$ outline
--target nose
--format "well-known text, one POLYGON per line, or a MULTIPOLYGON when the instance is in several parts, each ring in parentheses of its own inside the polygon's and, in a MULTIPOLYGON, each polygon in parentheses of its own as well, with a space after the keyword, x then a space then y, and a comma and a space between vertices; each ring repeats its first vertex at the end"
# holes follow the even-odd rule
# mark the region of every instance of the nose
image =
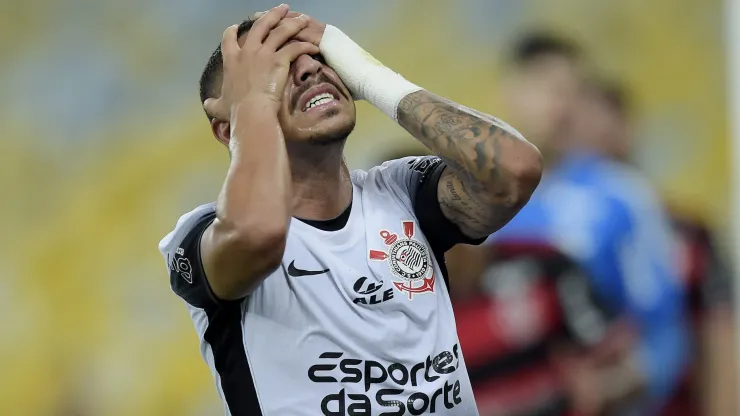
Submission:
POLYGON ((318 74, 321 70, 321 63, 312 56, 303 54, 294 61, 294 79, 295 85, 300 85, 318 74))

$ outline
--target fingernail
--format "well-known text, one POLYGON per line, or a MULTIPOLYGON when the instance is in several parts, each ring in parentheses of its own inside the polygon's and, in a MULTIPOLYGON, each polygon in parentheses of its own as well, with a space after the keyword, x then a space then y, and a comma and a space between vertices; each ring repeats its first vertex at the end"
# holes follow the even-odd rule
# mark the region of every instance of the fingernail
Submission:
POLYGON ((255 12, 255 17, 259 18, 260 17, 266 13, 264 12, 257 12, 256 14, 255 12))
POLYGON ((280 6, 277 6, 283 8, 289 7, 288 4, 284 3, 281 3, 283 4, 280 4, 280 6))

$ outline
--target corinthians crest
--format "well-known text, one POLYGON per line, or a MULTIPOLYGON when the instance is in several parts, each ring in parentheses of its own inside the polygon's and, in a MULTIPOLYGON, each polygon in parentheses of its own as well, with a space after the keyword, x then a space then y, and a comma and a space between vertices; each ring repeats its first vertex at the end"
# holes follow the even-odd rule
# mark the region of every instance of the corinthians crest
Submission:
POLYGON ((387 247, 387 251, 373 250, 368 251, 370 260, 381 261, 387 261, 392 274, 402 279, 402 281, 393 281, 394 286, 400 291, 408 293, 409 300, 413 299, 414 294, 420 294, 429 292, 434 293, 435 277, 430 255, 426 246, 414 238, 415 230, 415 225, 413 221, 403 221, 402 225, 405 238, 385 230, 381 230, 379 234, 387 247))

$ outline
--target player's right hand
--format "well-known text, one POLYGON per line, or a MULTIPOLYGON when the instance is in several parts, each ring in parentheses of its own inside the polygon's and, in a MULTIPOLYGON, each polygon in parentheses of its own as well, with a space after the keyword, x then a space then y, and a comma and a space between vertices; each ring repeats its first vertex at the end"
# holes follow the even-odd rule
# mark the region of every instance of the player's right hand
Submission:
POLYGON ((237 25, 227 28, 223 35, 221 50, 223 61, 223 80, 220 98, 208 98, 203 105, 208 115, 220 120, 229 121, 236 108, 243 104, 269 106, 277 113, 279 109, 287 81, 291 63, 303 54, 317 54, 319 50, 317 45, 292 39, 309 24, 310 19, 303 15, 287 18, 289 7, 283 4, 270 10, 259 18, 246 35, 241 47, 237 38, 237 25))

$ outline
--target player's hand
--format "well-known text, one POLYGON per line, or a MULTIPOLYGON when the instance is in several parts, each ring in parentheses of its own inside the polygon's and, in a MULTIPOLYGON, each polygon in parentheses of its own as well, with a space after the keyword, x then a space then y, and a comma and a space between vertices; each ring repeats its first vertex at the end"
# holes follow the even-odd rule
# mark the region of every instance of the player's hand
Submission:
MULTIPOLYGON (((295 37, 295 39, 300 41, 309 42, 317 46, 319 45, 323 36, 326 24, 319 21, 312 17, 308 16, 309 21, 308 25, 299 32, 295 37)), ((286 18, 295 18, 301 15, 301 12, 289 11, 286 16, 286 18)), ((259 18, 268 12, 257 12, 254 17, 259 18)), ((282 21, 279 25, 283 25, 282 21)))
POLYGON ((287 81, 291 63, 303 54, 318 54, 318 46, 310 42, 294 40, 297 34, 308 26, 311 20, 306 16, 285 17, 289 12, 288 5, 281 5, 268 11, 256 21, 246 36, 242 46, 238 44, 237 33, 238 26, 231 26, 224 32, 221 47, 223 59, 223 80, 221 97, 214 99, 207 99, 203 104, 208 115, 221 120, 228 121, 233 110, 244 103, 271 107, 277 115, 287 81))

